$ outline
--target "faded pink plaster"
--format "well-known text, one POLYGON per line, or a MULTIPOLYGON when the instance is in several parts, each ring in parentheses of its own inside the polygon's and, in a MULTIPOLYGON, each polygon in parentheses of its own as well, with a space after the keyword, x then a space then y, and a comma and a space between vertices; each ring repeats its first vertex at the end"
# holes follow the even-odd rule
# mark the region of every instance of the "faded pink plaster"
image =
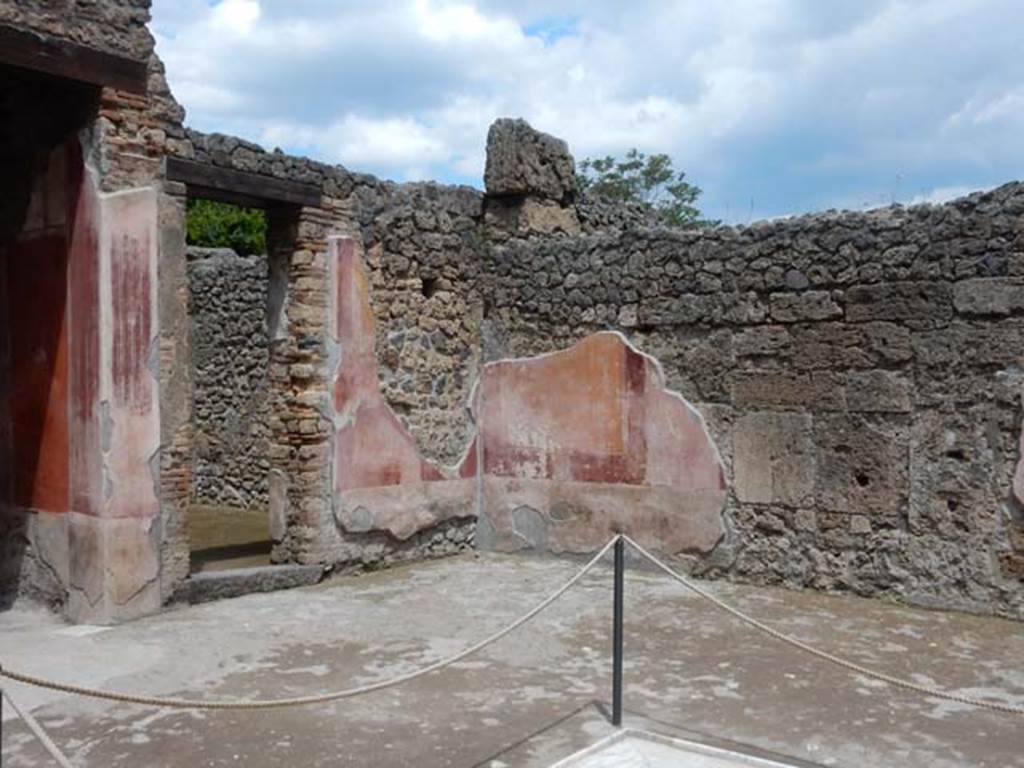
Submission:
POLYGON ((336 434, 335 491, 339 493, 356 488, 388 486, 446 479, 440 468, 422 458, 413 438, 390 409, 381 392, 375 348, 375 333, 367 273, 352 238, 331 238, 331 250, 336 270, 336 332, 340 358, 333 391, 337 428, 336 434))
POLYGON ((75 228, 82 233, 71 272, 83 281, 72 289, 72 338, 80 345, 73 352, 72 419, 84 429, 72 444, 73 507, 68 519, 69 583, 68 615, 74 622, 111 623, 159 611, 161 600, 159 561, 159 508, 156 471, 160 439, 159 397, 154 355, 157 332, 157 190, 141 189, 94 196, 91 173, 85 174, 75 228))
MULTIPOLYGON (((477 541, 483 546, 511 550, 527 547, 560 552, 588 552, 600 546, 619 529, 664 552, 710 551, 725 533, 721 515, 726 497, 723 468, 700 415, 679 396, 666 390, 663 375, 656 361, 632 348, 618 333, 604 332, 591 335, 566 350, 535 358, 503 361, 487 365, 472 398, 472 410, 483 449, 483 503, 477 541)), ((475 460, 472 450, 462 469, 475 460)))
POLYGON ((631 347, 617 333, 603 332, 590 335, 569 349, 536 358, 498 362, 487 365, 472 401, 472 410, 484 443, 484 469, 485 475, 561 481, 618 483, 632 485, 667 485, 683 490, 724 490, 723 470, 699 415, 678 396, 666 391, 658 364, 631 347))
POLYGON ((385 402, 380 386, 374 340, 375 332, 366 270, 354 241, 349 238, 331 238, 330 247, 335 283, 334 339, 339 357, 332 393, 335 411, 334 518, 347 533, 386 531, 400 541, 448 519, 472 516, 473 480, 450 477, 451 473, 422 458, 413 438, 385 402))
POLYGON ((155 189, 142 189, 102 196, 101 337, 102 360, 101 395, 103 418, 108 421, 109 441, 104 445, 106 498, 101 516, 119 518, 149 518, 158 516, 159 509, 151 463, 159 448, 159 418, 156 374, 149 366, 156 339, 156 239, 157 203, 155 189))

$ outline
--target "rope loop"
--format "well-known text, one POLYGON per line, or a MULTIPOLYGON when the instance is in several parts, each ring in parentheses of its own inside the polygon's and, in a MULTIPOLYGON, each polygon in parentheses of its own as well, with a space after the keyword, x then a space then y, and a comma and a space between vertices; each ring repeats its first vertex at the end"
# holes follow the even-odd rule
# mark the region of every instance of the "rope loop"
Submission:
POLYGON ((658 568, 699 596, 753 628, 783 643, 854 673, 859 674, 895 687, 931 697, 980 708, 1016 715, 1024 715, 1024 708, 1004 703, 960 695, 873 670, 850 660, 819 649, 792 636, 775 629, 731 606, 671 568, 627 535, 622 534, 625 541, 658 568))
POLYGON ((86 697, 162 708, 212 710, 258 710, 319 704, 353 697, 402 684, 443 669, 483 650, 532 619, 571 588, 599 562, 620 537, 616 535, 568 581, 529 611, 502 629, 456 654, 405 674, 361 686, 302 697, 275 699, 245 699, 229 701, 209 701, 169 697, 149 696, 107 691, 55 681, 0 667, 0 676, 29 685, 86 697))
POLYGON ((228 701, 208 701, 169 697, 148 696, 106 691, 55 681, 0 667, 0 677, 35 686, 76 695, 119 702, 166 708, 216 710, 256 710, 309 705, 349 698, 405 683, 448 667, 480 651, 504 637, 533 618, 571 588, 598 563, 616 542, 622 539, 660 570, 705 600, 751 627, 791 647, 852 672, 910 692, 970 706, 1009 714, 1024 715, 1024 707, 961 695, 874 670, 842 657, 820 649, 765 624, 723 601, 670 567, 627 535, 618 533, 568 581, 529 611, 507 626, 456 654, 405 674, 361 686, 308 696, 279 699, 247 699, 228 701))

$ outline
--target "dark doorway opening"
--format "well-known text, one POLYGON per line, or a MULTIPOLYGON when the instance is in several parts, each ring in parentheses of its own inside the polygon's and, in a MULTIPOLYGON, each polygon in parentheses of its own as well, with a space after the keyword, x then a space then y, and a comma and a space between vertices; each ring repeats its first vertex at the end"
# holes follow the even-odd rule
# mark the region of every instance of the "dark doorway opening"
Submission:
POLYGON ((189 302, 193 357, 193 405, 194 423, 193 498, 189 509, 190 561, 192 573, 269 565, 272 546, 269 523, 269 429, 268 422, 269 378, 269 273, 266 240, 267 223, 263 210, 192 196, 187 209, 189 302))

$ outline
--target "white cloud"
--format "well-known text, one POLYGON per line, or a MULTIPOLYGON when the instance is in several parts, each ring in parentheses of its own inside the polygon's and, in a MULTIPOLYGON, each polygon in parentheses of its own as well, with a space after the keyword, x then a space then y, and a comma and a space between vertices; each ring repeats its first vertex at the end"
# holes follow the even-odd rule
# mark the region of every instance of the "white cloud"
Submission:
POLYGON ((261 15, 258 0, 223 0, 211 9, 209 20, 210 28, 217 33, 243 38, 250 36, 261 15))
POLYGON ((732 0, 728 3, 595 0, 224 0, 211 6, 200 0, 155 0, 155 31, 172 87, 198 129, 223 131, 397 178, 433 176, 480 181, 486 127, 498 116, 520 116, 568 141, 577 157, 638 149, 669 154, 706 191, 705 204, 712 217, 761 215, 918 194, 942 188, 987 186, 1022 174, 1024 147, 1017 138, 1024 118, 1024 61, 1017 52, 1024 7, 1014 0, 862 0, 856 3, 820 3, 813 0, 732 0))
POLYGON ((423 166, 449 160, 449 151, 442 139, 436 136, 427 128, 413 118, 388 118, 378 119, 348 115, 323 129, 314 129, 295 123, 270 123, 261 130, 260 140, 267 145, 291 144, 306 150, 315 150, 320 158, 354 167, 360 163, 397 168, 406 167, 420 173, 423 166))

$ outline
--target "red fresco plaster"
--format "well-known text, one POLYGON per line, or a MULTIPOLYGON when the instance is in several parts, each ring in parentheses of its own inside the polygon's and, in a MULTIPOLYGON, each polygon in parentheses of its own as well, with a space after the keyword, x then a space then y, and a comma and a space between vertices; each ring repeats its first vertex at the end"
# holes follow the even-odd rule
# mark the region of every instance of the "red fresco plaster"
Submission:
POLYGON ((340 426, 336 433, 335 491, 340 493, 351 489, 390 486, 447 479, 441 469, 421 457, 414 440, 384 400, 379 384, 375 345, 374 320, 370 303, 368 278, 354 241, 346 237, 331 240, 331 249, 336 271, 336 334, 340 352, 340 360, 333 389, 333 399, 340 426))
POLYGON ((23 234, 7 251, 8 314, 3 319, 10 335, 11 391, 8 396, 11 420, 13 495, 15 503, 21 507, 54 513, 67 512, 72 491, 69 468, 70 440, 76 429, 73 416, 69 419, 69 399, 74 388, 76 341, 74 334, 75 282, 69 273, 74 255, 76 195, 82 172, 82 160, 76 137, 70 139, 50 152, 47 163, 35 179, 23 234))
POLYGON ((60 234, 19 242, 8 251, 7 280, 9 289, 7 326, 10 334, 11 391, 9 397, 12 443, 13 502, 23 508, 62 513, 68 509, 67 337, 65 318, 67 283, 65 238, 60 234))
POLYGON ((340 238, 330 241, 335 290, 335 338, 340 354, 332 391, 335 414, 335 518, 346 531, 387 530, 401 539, 449 517, 474 514, 473 501, 481 491, 488 545, 511 551, 524 545, 522 509, 529 509, 543 524, 526 526, 545 541, 528 544, 560 552, 585 552, 602 545, 613 530, 627 530, 653 546, 668 551, 709 551, 723 535, 724 476, 719 457, 699 415, 680 397, 666 390, 658 363, 634 349, 617 333, 592 334, 567 350, 535 358, 489 363, 474 391, 471 408, 478 432, 453 476, 421 457, 414 440, 383 399, 374 347, 375 334, 368 277, 354 241, 340 238))
POLYGON ((629 346, 619 334, 604 332, 591 335, 564 351, 529 359, 497 362, 487 366, 475 393, 472 407, 484 447, 484 474, 488 476, 571 482, 670 486, 682 491, 723 490, 724 478, 718 457, 699 416, 680 398, 664 389, 661 373, 654 361, 629 346))
POLYGON ((663 375, 655 360, 636 351, 618 333, 604 332, 590 335, 568 349, 539 357, 495 362, 486 366, 472 398, 472 410, 484 452, 477 545, 502 551, 533 550, 581 554, 597 550, 616 531, 624 531, 660 552, 711 552, 724 534, 722 515, 726 495, 723 468, 700 415, 679 396, 665 389, 663 375))

